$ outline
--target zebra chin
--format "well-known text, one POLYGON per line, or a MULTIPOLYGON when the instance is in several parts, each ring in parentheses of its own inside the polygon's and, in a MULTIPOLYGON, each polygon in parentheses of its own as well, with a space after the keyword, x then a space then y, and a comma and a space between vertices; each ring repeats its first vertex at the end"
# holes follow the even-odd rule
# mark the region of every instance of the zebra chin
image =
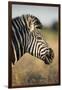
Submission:
POLYGON ((44 58, 43 59, 43 60, 45 64, 49 64, 53 62, 54 57, 54 53, 52 49, 50 48, 49 47, 49 52, 47 52, 44 58))

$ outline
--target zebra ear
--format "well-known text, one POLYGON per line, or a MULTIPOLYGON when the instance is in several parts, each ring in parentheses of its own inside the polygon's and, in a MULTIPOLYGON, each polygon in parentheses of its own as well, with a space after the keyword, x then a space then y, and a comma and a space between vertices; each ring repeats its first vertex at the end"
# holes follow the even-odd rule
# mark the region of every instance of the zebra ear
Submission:
POLYGON ((27 19, 27 26, 29 30, 30 28, 31 21, 29 16, 27 19))
POLYGON ((31 17, 29 15, 27 22, 28 29, 29 29, 31 33, 34 29, 34 25, 31 17))

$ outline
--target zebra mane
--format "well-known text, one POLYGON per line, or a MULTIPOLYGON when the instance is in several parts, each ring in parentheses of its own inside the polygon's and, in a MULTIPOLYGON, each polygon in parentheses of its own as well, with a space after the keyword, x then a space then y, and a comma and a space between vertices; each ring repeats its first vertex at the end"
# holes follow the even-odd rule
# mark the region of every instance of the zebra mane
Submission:
MULTIPOLYGON (((19 18, 20 17, 21 18, 24 25, 27 26, 28 30, 30 30, 31 33, 32 31, 38 29, 42 29, 42 24, 38 18, 36 16, 28 14, 25 15, 25 14, 22 15, 15 18, 19 18)), ((14 19, 14 18, 13 17, 13 19, 14 19)))

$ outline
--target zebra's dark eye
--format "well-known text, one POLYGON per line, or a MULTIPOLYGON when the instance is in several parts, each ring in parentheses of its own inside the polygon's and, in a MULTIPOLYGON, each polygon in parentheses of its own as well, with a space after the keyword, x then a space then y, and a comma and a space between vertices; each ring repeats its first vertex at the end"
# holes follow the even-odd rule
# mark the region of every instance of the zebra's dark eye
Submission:
POLYGON ((41 40, 42 38, 41 37, 37 37, 37 39, 41 40))

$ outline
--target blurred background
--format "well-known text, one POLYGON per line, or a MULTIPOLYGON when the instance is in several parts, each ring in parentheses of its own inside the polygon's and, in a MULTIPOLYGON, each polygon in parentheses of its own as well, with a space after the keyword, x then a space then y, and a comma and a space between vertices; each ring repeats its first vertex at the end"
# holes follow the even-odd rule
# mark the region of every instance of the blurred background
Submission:
POLYGON ((18 4, 14 5, 13 3, 12 8, 12 18, 18 16, 22 15, 23 14, 31 14, 39 18, 39 19, 42 23, 43 25, 48 26, 54 23, 54 22, 58 22, 58 7, 52 6, 37 6, 39 7, 35 6, 31 5, 32 6, 28 5, 16 5, 18 4))

